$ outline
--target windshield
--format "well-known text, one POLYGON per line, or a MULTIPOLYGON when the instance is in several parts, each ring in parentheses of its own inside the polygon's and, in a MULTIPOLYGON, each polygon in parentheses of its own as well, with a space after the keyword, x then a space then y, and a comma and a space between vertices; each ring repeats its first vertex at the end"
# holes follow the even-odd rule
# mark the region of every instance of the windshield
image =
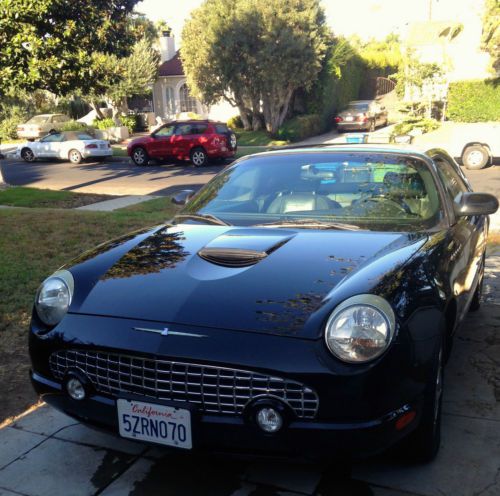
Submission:
POLYGON ((211 180, 185 208, 181 214, 211 215, 225 223, 236 225, 259 225, 274 224, 275 228, 283 220, 283 227, 294 222, 300 227, 318 228, 319 223, 330 223, 333 229, 345 224, 350 230, 355 226, 372 230, 389 230, 393 231, 423 229, 436 225, 442 215, 438 191, 431 173, 423 161, 401 155, 363 152, 341 153, 325 153, 291 153, 280 155, 265 155, 252 157, 224 171, 211 180))
POLYGON ((27 123, 32 124, 39 124, 44 123, 48 120, 49 116, 47 115, 37 115, 39 116, 35 116, 28 120, 27 123))
POLYGON ((349 104, 346 110, 346 111, 357 112, 363 112, 368 110, 369 109, 369 105, 365 103, 361 103, 357 104, 349 104))

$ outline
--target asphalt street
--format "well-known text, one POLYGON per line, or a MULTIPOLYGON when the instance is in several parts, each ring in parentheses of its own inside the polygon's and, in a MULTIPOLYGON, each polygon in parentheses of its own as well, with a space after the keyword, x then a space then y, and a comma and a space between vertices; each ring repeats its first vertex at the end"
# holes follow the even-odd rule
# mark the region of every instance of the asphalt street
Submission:
MULTIPOLYGON (((0 161, 5 180, 11 185, 112 195, 170 195, 182 189, 198 189, 225 166, 223 165, 210 165, 199 169, 188 163, 175 163, 153 164, 146 167, 137 167, 127 158, 115 158, 107 162, 101 163, 86 162, 76 166, 65 162, 42 161, 31 163, 10 159, 0 161)), ((464 170, 475 191, 492 193, 500 198, 500 164, 477 171, 464 170)))

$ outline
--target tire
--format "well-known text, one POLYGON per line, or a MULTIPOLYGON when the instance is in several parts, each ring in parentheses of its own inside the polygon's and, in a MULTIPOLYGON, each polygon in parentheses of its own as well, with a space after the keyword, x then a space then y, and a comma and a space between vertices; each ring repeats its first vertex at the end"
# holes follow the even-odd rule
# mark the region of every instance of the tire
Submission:
POLYGON ((132 152, 132 161, 138 166, 144 166, 148 165, 149 159, 149 157, 146 150, 142 147, 136 147, 132 152))
POLYGON ((68 158, 71 163, 76 165, 81 163, 82 161, 82 157, 81 153, 77 150, 75 149, 71 149, 68 154, 68 158))
POLYGON ((201 167, 205 166, 208 162, 208 156, 204 149, 200 148, 195 148, 191 150, 190 155, 190 159, 192 164, 196 167, 201 167))
POLYGON ((236 149, 237 147, 237 138, 235 134, 236 133, 230 132, 227 135, 227 139, 228 149, 231 150, 231 151, 236 149))
POLYGON ((36 158, 33 152, 30 148, 23 148, 21 152, 21 157, 25 162, 30 163, 34 162, 36 159, 36 158))
POLYGON ((419 425, 408 437, 401 442, 398 448, 398 452, 410 461, 418 463, 429 463, 435 458, 439 450, 441 439, 441 428, 442 406, 444 367, 444 346, 441 345, 436 355, 433 370, 431 375, 432 379, 428 384, 425 393, 423 407, 419 425))
POLYGON ((467 147, 466 147, 462 155, 462 160, 463 164, 467 169, 472 170, 479 170, 484 168, 490 161, 490 157, 488 149, 482 145, 472 145, 467 147))

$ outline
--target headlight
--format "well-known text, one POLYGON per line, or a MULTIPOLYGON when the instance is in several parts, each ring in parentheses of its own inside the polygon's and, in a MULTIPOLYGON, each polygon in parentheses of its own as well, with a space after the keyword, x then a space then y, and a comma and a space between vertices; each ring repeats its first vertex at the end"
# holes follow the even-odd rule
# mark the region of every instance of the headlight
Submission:
POLYGON ((395 328, 395 318, 393 310, 386 300, 378 296, 365 294, 353 297, 346 300, 335 309, 328 320, 325 332, 326 343, 330 351, 337 357, 345 362, 358 363, 370 361, 381 355, 388 347, 393 337, 395 328))
POLYGON ((74 281, 70 272, 63 270, 57 272, 48 278, 43 282, 38 290, 35 301, 35 308, 39 317, 46 325, 53 326, 60 322, 67 312, 71 303, 74 289, 74 281))

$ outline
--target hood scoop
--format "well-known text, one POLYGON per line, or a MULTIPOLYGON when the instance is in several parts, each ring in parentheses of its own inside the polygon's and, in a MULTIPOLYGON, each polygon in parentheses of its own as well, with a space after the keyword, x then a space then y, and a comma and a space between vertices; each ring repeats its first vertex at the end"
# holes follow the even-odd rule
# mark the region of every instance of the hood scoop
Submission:
POLYGON ((294 232, 265 229, 236 229, 227 232, 211 241, 205 247, 198 251, 198 255, 203 259, 213 264, 231 268, 240 268, 254 265, 264 259, 291 239, 295 234, 294 232))

